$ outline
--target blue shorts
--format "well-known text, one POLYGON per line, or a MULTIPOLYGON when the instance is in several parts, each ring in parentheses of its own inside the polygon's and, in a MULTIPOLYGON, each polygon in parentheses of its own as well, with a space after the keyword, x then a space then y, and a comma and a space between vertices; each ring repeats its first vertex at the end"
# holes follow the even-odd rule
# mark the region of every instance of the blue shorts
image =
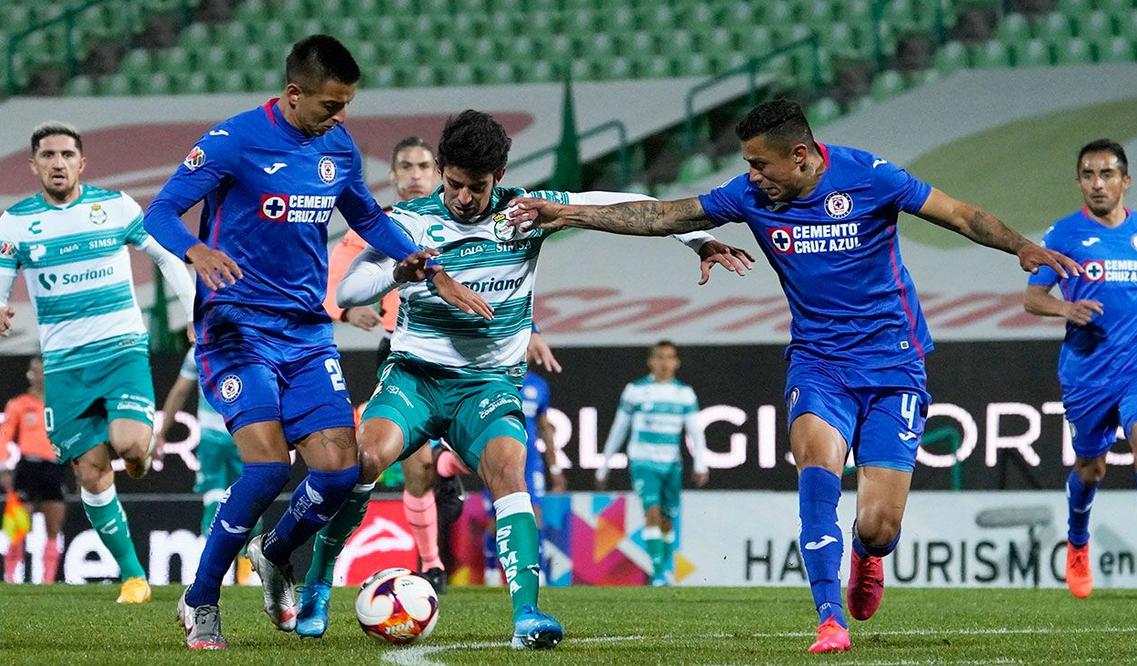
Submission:
POLYGON ((1107 453, 1116 441, 1118 426, 1123 427, 1125 433, 1130 433, 1137 420, 1137 380, 1119 386, 1083 387, 1063 386, 1063 402, 1066 420, 1070 423, 1074 451, 1080 459, 1095 459, 1107 453))
POLYGON ((234 433, 251 423, 281 421, 287 443, 293 445, 314 432, 337 427, 355 428, 354 414, 329 323, 299 323, 282 316, 230 305, 219 305, 209 309, 202 321, 195 323, 198 341, 195 352, 203 392, 210 404, 222 415, 229 431, 234 433))
POLYGON ((857 466, 880 467, 910 472, 914 469, 917 449, 924 431, 930 396, 925 389, 926 373, 923 362, 915 361, 891 368, 866 369, 825 361, 797 353, 792 358, 787 377, 785 397, 789 412, 789 425, 802 414, 812 413, 839 431, 853 455, 857 466))

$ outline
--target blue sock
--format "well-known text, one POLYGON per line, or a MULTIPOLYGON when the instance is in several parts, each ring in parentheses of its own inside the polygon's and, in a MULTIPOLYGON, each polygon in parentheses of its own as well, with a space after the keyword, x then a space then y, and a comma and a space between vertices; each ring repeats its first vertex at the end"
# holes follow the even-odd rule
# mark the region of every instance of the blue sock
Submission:
POLYGON ((263 552, 266 558, 279 565, 287 565, 293 551, 304 543, 330 521, 348 498, 359 477, 359 466, 353 466, 342 470, 331 471, 309 470, 309 474, 297 487, 293 493, 288 510, 282 516, 272 531, 266 534, 263 541, 263 552))
POLYGON ((199 563, 195 578, 186 595, 188 606, 216 605, 219 599, 221 583, 234 559, 244 546, 246 541, 261 515, 265 511, 288 481, 290 466, 285 463, 245 463, 240 477, 227 491, 214 517, 199 563))
POLYGON ((843 547, 842 533, 837 523, 837 508, 841 492, 840 478, 835 474, 821 467, 807 467, 799 474, 799 513, 801 521, 799 544, 810 582, 813 597, 821 624, 832 617, 843 626, 848 627, 843 612, 840 570, 843 547))
POLYGON ((859 536, 856 520, 854 521, 852 529, 852 537, 851 544, 852 548, 860 558, 875 557, 879 558, 889 555, 895 550, 900 538, 900 530, 890 542, 882 546, 877 546, 864 544, 859 536))
POLYGON ((1068 518, 1068 542, 1075 547, 1084 546, 1090 538, 1088 527, 1090 511, 1098 484, 1088 486, 1083 483, 1075 470, 1071 470, 1067 480, 1068 518))

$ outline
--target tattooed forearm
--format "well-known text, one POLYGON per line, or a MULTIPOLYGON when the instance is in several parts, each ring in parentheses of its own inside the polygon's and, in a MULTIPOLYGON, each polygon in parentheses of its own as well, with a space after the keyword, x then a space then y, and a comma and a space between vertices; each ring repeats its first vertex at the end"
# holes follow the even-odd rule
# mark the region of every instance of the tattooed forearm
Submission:
POLYGON ((711 228, 700 203, 696 197, 677 201, 640 201, 601 206, 573 206, 564 217, 569 226, 629 235, 664 236, 711 228))
POLYGON ((1032 242, 991 214, 979 208, 972 208, 963 231, 966 236, 981 244, 1013 254, 1017 254, 1023 247, 1032 242))

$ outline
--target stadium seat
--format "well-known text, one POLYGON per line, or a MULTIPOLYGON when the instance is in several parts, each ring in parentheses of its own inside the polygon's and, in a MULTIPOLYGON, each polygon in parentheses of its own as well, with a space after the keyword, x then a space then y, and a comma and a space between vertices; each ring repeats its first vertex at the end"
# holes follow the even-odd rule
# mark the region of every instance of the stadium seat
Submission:
POLYGON ((1115 34, 1113 19, 1106 12, 1098 10, 1080 16, 1075 18, 1075 23, 1077 27, 1077 34, 1088 41, 1095 41, 1109 35, 1115 34))
POLYGON ((68 81, 63 88, 66 95, 73 96, 89 96, 95 94, 95 85, 88 76, 77 76, 68 81))
POLYGON ((96 88, 99 95, 108 96, 122 96, 129 95, 132 91, 130 81, 127 76, 120 74, 111 74, 100 77, 96 85, 96 88))
POLYGON ((680 164, 678 176, 678 182, 683 183, 693 183, 709 176, 714 170, 714 165, 711 159, 707 156, 701 153, 695 153, 680 164))
POLYGON ((967 67, 967 54, 966 49, 962 43, 955 41, 951 41, 942 45, 937 51, 935 57, 935 65, 937 70, 944 74, 950 73, 967 67))
POLYGON ((973 66, 980 69, 1002 67, 1006 67, 1010 65, 1010 60, 1007 47, 1001 41, 995 40, 990 41, 974 46, 971 51, 971 61, 973 66))
POLYGON ((383 64, 370 70, 370 75, 367 80, 368 85, 378 88, 390 88, 398 86, 396 69, 392 66, 387 64, 383 64))
POLYGON ((1133 45, 1126 37, 1118 36, 1114 36, 1104 43, 1099 42, 1096 47, 1097 55, 1097 61, 1105 63, 1113 63, 1128 62, 1134 60, 1134 50, 1133 45))
POLYGON ((1010 44, 1025 42, 1031 38, 1031 34, 1029 22, 1023 14, 1019 13, 1010 13, 1005 16, 999 24, 996 34, 1004 42, 1010 44))
POLYGON ((1072 17, 1082 16, 1089 13, 1092 9, 1090 0, 1059 0, 1056 9, 1066 15, 1072 17))
POLYGON ((872 84, 871 89, 871 94, 875 100, 882 101, 895 96, 904 90, 905 84, 903 77, 897 72, 893 70, 885 70, 877 75, 872 84))
POLYGON ((173 90, 170 76, 163 72, 156 72, 148 75, 133 87, 138 93, 148 95, 161 95, 170 94, 173 90))
POLYGON ((830 122, 840 116, 840 107, 831 97, 824 97, 810 104, 806 112, 810 124, 814 126, 821 126, 830 122))
POLYGON ((1053 12, 1044 16, 1035 26, 1034 35, 1042 39, 1052 46, 1063 47, 1072 37, 1072 33, 1069 20, 1062 13, 1053 12))
POLYGON ((250 90, 256 92, 263 92, 267 91, 278 93, 281 91, 284 85, 282 72, 275 68, 262 70, 249 76, 249 80, 250 90))
POLYGON ((472 85, 476 83, 475 73, 472 65, 466 62, 460 62, 452 65, 440 68, 441 84, 457 86, 472 85))
POLYGON ((1055 64, 1061 65, 1082 64, 1086 64, 1092 62, 1092 54, 1089 44, 1084 40, 1080 38, 1073 38, 1063 49, 1055 48, 1055 64))
POLYGON ((1050 47, 1040 39, 1031 39, 1015 46, 1014 51, 1014 62, 1017 67, 1040 67, 1049 66, 1052 61, 1050 47))

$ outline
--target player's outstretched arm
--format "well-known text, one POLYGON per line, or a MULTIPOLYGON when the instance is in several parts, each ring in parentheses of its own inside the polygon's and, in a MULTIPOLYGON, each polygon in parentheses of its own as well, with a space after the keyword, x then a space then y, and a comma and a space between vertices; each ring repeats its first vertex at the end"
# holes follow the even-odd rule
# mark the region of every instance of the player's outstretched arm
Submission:
POLYGON ((712 224, 705 214, 697 197, 673 201, 639 201, 600 206, 566 205, 542 199, 523 197, 510 202, 514 209, 511 224, 524 230, 539 228, 554 230, 564 228, 590 229, 628 235, 653 236, 665 236, 712 228, 712 224))
POLYGON ((1061 317, 1078 326, 1085 326, 1097 315, 1104 314, 1102 302, 1090 300, 1081 300, 1072 302, 1057 298, 1051 294, 1053 286, 1029 285, 1026 289, 1024 296, 1024 307, 1027 312, 1039 316, 1061 317))
POLYGON ((555 373, 560 373, 562 368, 548 344, 534 326, 527 349, 527 358, 532 358, 535 364, 555 373))
POLYGON ((11 291, 16 279, 16 273, 14 270, 9 273, 8 271, 0 271, 0 335, 6 336, 10 334, 15 311, 8 303, 11 291))
POLYGON ((156 459, 161 460, 164 456, 164 447, 166 443, 168 432, 175 420, 175 416, 185 404, 189 396, 197 386, 197 380, 180 375, 177 379, 167 395, 162 407, 163 417, 161 425, 154 433, 156 441, 154 455, 156 459))
POLYGON ((1017 256, 1024 271, 1035 273, 1042 266, 1048 266, 1064 279, 1072 275, 1081 275, 1081 267, 1076 262, 1062 254, 1042 247, 1026 238, 988 212, 976 206, 955 199, 934 187, 917 214, 921 218, 960 234, 976 242, 1017 256))

